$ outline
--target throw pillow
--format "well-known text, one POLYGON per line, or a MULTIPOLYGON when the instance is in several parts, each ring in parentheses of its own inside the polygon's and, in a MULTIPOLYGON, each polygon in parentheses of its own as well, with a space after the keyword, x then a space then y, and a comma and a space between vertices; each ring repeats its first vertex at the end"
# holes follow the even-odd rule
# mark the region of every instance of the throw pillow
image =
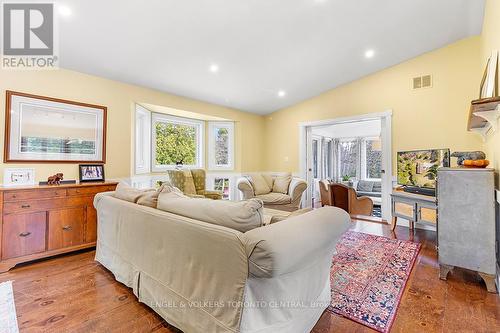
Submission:
POLYGON ((277 176, 274 181, 273 190, 273 192, 287 194, 292 177, 290 176, 277 176))
POLYGON ((139 205, 145 206, 153 208, 157 208, 157 204, 158 198, 160 192, 158 191, 149 191, 144 193, 138 198, 137 203, 139 205))
POLYGON ((238 202, 222 200, 202 199, 192 199, 176 192, 163 192, 159 195, 157 208, 164 211, 209 223, 218 225, 244 232, 254 229, 263 225, 263 204, 261 200, 253 199, 238 202))
POLYGON ((255 174, 250 176, 251 182, 253 186, 255 194, 256 195, 260 195, 267 194, 271 192, 271 189, 265 179, 261 174, 255 174))
POLYGON ((113 195, 114 195, 115 198, 134 203, 138 203, 137 202, 141 196, 148 192, 156 192, 156 190, 154 189, 138 189, 134 188, 123 182, 120 182, 117 186, 113 195))
POLYGON ((274 188, 273 187, 274 182, 274 178, 269 174, 262 174, 262 175, 270 189, 274 188))

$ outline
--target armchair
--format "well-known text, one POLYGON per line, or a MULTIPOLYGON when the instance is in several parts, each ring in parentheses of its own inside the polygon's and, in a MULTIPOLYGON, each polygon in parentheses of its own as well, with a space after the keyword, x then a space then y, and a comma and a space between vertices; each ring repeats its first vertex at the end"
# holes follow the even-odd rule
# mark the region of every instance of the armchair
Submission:
POLYGON ((373 202, 370 197, 361 196, 363 197, 358 197, 355 189, 349 187, 342 184, 331 184, 330 189, 332 193, 332 205, 343 209, 352 215, 360 215, 371 216, 373 212, 373 202))
POLYGON ((217 200, 222 199, 222 193, 219 191, 210 191, 205 189, 206 175, 205 170, 201 169, 193 169, 191 170, 168 170, 169 179, 172 185, 178 188, 186 195, 191 197, 206 198, 217 200))
POLYGON ((287 211, 294 211, 299 209, 301 205, 302 194, 307 189, 307 182, 301 178, 293 177, 289 174, 285 175, 262 173, 253 173, 238 179, 237 186, 243 200, 253 198, 257 198, 263 201, 265 208, 269 208, 287 211), (291 179, 287 188, 285 191, 280 191, 274 182, 279 178, 282 179, 287 177, 291 179), (260 178, 260 184, 258 181, 260 178), (256 185, 258 188, 256 191, 256 185))
POLYGON ((319 183, 321 206, 333 206, 332 201, 332 194, 330 188, 330 182, 326 180, 320 180, 319 183))

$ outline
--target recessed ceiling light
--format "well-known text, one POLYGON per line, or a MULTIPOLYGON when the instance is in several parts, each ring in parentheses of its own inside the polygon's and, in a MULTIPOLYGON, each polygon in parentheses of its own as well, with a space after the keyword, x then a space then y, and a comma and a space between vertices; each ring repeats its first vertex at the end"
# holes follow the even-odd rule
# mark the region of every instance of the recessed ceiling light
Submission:
POLYGON ((283 90, 279 90, 281 91, 278 91, 278 96, 280 97, 284 97, 286 94, 287 93, 283 90))
POLYGON ((219 70, 219 66, 216 64, 211 64, 209 68, 210 72, 215 73, 217 73, 219 70))
POLYGON ((372 49, 370 49, 365 52, 365 57, 368 58, 373 58, 375 54, 375 51, 372 49))
POLYGON ((58 6, 58 11, 60 15, 67 17, 71 15, 72 13, 71 9, 69 7, 65 6, 58 6))

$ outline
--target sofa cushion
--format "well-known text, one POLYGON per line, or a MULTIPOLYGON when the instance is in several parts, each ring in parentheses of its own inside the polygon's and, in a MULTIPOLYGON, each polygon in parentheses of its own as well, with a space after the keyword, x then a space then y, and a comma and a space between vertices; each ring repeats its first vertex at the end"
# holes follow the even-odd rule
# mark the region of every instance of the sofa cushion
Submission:
POLYGON ((154 193, 157 191, 154 189, 138 189, 134 188, 123 182, 120 182, 117 186, 113 195, 115 198, 134 203, 137 203, 141 196, 147 195, 149 191, 150 192, 154 193))
POLYGON ((290 204, 291 202, 291 198, 289 195, 281 193, 275 193, 274 192, 270 193, 256 196, 266 204, 290 204))
POLYGON ((292 179, 292 177, 290 176, 277 176, 274 181, 272 192, 286 194, 288 193, 289 186, 292 179))
POLYGON ((312 211, 312 208, 303 208, 290 213, 288 215, 280 214, 273 215, 269 223, 271 224, 279 222, 287 219, 290 218, 301 215, 308 212, 312 211))
POLYGON ((381 197, 381 192, 369 192, 357 191, 356 193, 358 197, 361 196, 377 197, 381 197))
POLYGON ((159 195, 157 208, 164 211, 209 223, 223 226, 243 232, 262 226, 264 221, 263 216, 263 204, 261 200, 253 199, 238 202, 222 200, 200 199, 195 199, 189 198, 181 193, 175 192, 163 192, 159 195))
POLYGON ((371 181, 361 180, 358 183, 357 187, 357 191, 364 192, 372 192, 374 186, 374 182, 371 181))
POLYGON ((253 186, 255 195, 259 195, 266 194, 271 192, 271 189, 262 174, 252 174, 248 176, 248 178, 253 186))
POLYGON ((381 186, 382 188, 381 182, 374 182, 374 186, 373 187, 372 192, 381 192, 382 190, 381 186))

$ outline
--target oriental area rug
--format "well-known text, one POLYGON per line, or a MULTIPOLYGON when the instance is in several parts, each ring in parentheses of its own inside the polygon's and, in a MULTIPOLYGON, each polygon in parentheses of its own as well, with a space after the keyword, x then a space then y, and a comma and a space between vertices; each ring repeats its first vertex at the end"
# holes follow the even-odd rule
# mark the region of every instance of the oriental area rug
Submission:
POLYGON ((388 332, 393 322, 406 284, 421 246, 417 243, 351 231, 345 234, 337 245, 337 253, 333 258, 331 273, 332 302, 328 310, 334 313, 338 314, 383 333, 388 332))

